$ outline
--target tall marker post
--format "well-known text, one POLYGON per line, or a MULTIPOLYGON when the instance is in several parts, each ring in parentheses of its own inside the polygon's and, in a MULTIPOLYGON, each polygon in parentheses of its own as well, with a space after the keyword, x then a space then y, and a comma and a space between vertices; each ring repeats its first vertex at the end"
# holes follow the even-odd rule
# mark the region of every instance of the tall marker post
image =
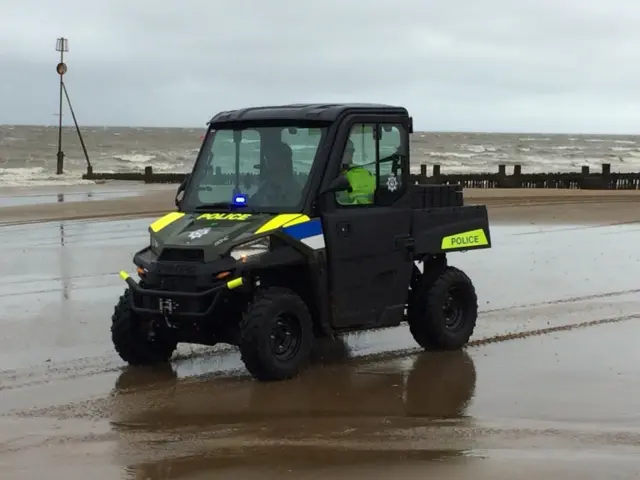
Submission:
POLYGON ((60 83, 59 90, 59 117, 58 140, 57 165, 56 173, 60 176, 63 172, 64 158, 64 154, 62 150, 62 117, 63 97, 64 91, 63 76, 67 71, 67 67, 64 61, 64 53, 68 51, 68 39, 62 37, 57 39, 56 46, 56 51, 60 52, 60 62, 56 65, 56 70, 59 75, 60 83))

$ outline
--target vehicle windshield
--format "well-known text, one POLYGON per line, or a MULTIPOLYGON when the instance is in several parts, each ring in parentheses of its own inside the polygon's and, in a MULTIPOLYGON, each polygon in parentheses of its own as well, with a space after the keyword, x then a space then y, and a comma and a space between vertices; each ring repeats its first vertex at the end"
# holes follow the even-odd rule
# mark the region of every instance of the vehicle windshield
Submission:
POLYGON ((307 189, 309 175, 321 140, 325 132, 323 127, 270 126, 266 127, 226 128, 209 130, 191 176, 182 204, 184 210, 225 210, 241 208, 246 211, 261 212, 292 212, 299 211, 307 189), (247 202, 242 206, 238 204, 239 196, 247 202))

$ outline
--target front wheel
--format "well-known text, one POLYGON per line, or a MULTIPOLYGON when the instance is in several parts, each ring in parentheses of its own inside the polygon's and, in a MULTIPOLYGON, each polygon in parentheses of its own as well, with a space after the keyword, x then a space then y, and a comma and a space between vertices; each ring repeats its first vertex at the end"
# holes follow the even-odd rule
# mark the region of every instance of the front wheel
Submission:
POLYGON ((277 287, 272 287, 258 293, 256 297, 247 310, 242 321, 240 349, 242 359, 248 371, 257 379, 263 381, 275 381, 295 377, 309 363, 314 337, 312 319, 305 302, 294 292, 288 289, 277 287))
POLYGON ((466 344, 473 333, 476 324, 478 311, 477 298, 474 286, 468 276, 462 271, 454 267, 447 266, 443 271, 433 282, 427 283, 428 276, 423 275, 417 289, 410 300, 408 312, 408 321, 412 335, 418 344, 426 350, 456 350, 461 348, 466 344))
POLYGON ((150 321, 145 321, 131 309, 131 291, 127 288, 115 307, 112 317, 111 335, 115 350, 124 361, 131 365, 150 365, 168 362, 177 346, 177 341, 173 335, 165 329, 153 329, 150 321))

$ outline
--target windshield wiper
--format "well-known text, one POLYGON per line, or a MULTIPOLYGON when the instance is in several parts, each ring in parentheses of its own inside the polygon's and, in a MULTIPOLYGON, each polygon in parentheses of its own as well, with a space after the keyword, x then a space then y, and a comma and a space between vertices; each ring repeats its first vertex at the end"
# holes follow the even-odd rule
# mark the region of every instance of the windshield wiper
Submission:
POLYGON ((230 202, 215 202, 211 203, 207 203, 198 205, 193 208, 196 210, 202 210, 213 209, 217 208, 234 209, 247 208, 249 205, 240 205, 234 204, 230 202))

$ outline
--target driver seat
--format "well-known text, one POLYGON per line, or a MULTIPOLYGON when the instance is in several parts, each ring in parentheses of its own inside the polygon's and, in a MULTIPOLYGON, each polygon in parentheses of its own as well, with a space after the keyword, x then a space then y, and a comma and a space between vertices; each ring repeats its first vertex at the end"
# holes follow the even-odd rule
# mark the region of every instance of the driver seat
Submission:
POLYGON ((279 142, 265 157, 264 181, 259 190, 259 196, 277 205, 282 205, 291 206, 300 200, 301 188, 295 177, 293 166, 293 153, 291 147, 283 142, 279 142))

